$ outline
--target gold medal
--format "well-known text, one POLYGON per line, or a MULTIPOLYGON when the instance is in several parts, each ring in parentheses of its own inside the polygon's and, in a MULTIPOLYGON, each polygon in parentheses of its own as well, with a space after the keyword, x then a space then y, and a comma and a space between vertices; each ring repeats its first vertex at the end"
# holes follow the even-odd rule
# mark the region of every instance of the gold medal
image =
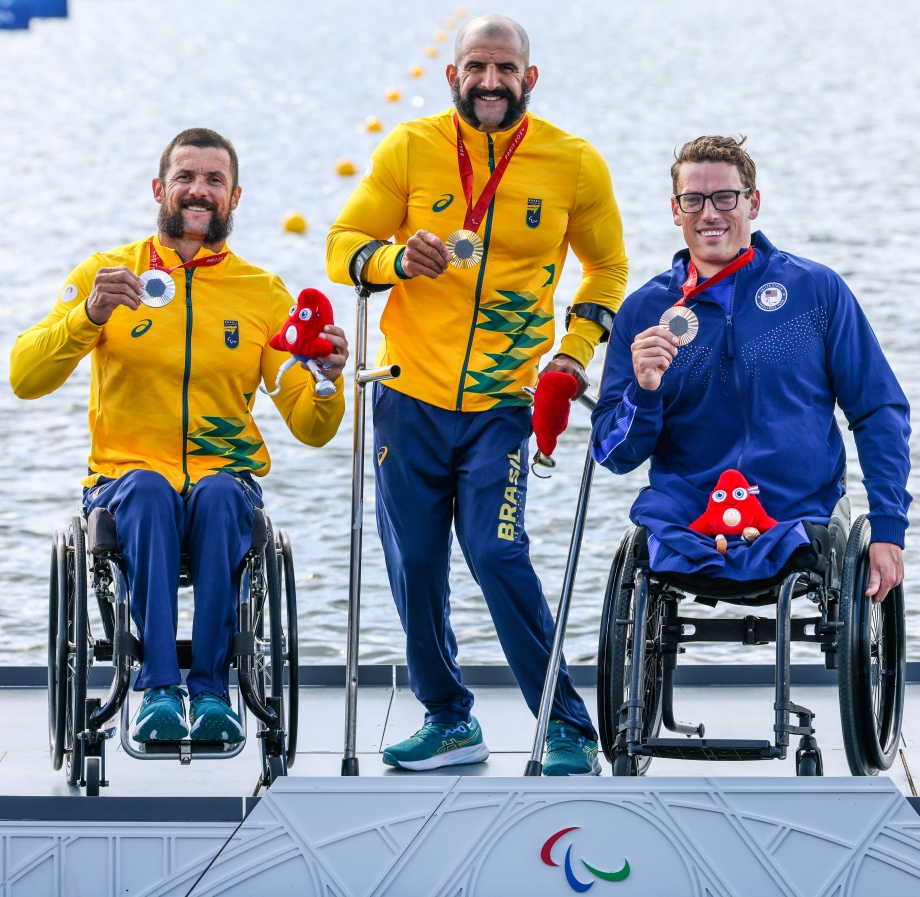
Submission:
POLYGON ((446 246, 451 255, 450 264, 459 268, 473 268, 479 265, 483 256, 484 246, 482 238, 474 231, 463 229, 453 232, 447 239, 446 246))
POLYGON ((685 346, 694 340, 699 330, 699 323, 697 317, 692 310, 683 306, 673 306, 665 311, 659 320, 659 325, 668 329, 670 333, 678 337, 678 346, 685 346))

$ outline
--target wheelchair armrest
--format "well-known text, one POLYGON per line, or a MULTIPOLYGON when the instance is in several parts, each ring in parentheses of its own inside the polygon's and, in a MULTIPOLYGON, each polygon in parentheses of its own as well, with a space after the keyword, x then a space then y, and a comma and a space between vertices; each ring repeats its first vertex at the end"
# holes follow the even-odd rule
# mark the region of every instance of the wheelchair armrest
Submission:
POLYGON ((107 551, 118 552, 118 543, 115 518, 111 512, 104 508, 96 508, 90 513, 87 523, 87 548, 94 558, 107 551))
POLYGON ((261 509, 255 509, 252 533, 252 550, 260 553, 264 550, 268 543, 268 533, 265 515, 261 509))

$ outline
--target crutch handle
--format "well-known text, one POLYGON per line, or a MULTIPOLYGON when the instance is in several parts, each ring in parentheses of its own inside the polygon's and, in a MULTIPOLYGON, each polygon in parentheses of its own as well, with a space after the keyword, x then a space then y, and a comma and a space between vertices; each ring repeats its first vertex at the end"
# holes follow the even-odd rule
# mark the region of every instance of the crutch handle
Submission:
POLYGON ((355 379, 357 383, 362 384, 373 382, 398 378, 401 374, 401 369, 399 365, 394 364, 383 367, 357 370, 355 374, 355 379))

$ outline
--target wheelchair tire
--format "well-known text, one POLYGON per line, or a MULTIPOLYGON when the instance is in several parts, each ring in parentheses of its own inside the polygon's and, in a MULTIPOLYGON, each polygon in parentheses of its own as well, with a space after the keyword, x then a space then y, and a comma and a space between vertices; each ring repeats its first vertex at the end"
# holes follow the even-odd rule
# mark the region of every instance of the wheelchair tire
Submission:
POLYGON ((91 797, 95 797, 99 796, 99 792, 101 777, 100 773, 101 765, 101 761, 99 757, 88 757, 86 760, 86 771, 85 775, 86 785, 86 796, 91 797))
POLYGON ((851 774, 859 776, 874 775, 891 767, 897 754, 903 710, 906 673, 906 635, 903 586, 893 589, 883 602, 876 604, 865 594, 870 575, 869 552, 871 529, 866 516, 860 516, 854 524, 848 538, 841 589, 840 618, 843 624, 838 643, 839 682, 838 686, 844 747, 851 774))
POLYGON ((85 730, 86 698, 88 671, 87 574, 87 557, 82 517, 73 517, 69 530, 66 561, 67 579, 67 625, 59 631, 59 659, 63 653, 65 657, 66 701, 66 720, 64 732, 64 751, 67 782, 76 785, 81 779, 83 770, 81 733, 85 730), (64 651, 60 650, 62 640, 64 651))
POLYGON ((269 629, 269 665, 268 672, 270 680, 268 694, 274 698, 283 697, 284 673, 283 675, 284 659, 283 628, 282 622, 281 575, 277 543, 271 522, 267 518, 266 523, 268 538, 264 559, 264 567, 266 578, 267 615, 263 612, 263 623, 267 622, 269 629))
POLYGON ((268 776, 269 780, 268 783, 269 787, 273 784, 276 779, 284 775, 284 769, 283 758, 280 756, 268 756, 267 761, 268 776))
POLYGON ((68 584, 66 536, 59 530, 53 538, 50 576, 49 597, 48 666, 49 743, 52 765, 55 770, 60 770, 63 765, 67 703, 66 671, 67 667, 67 640, 59 635, 67 632, 68 584))
MULTIPOLYGON (((635 527, 625 533, 614 557, 602 611, 598 663, 598 711, 601 746, 616 775, 643 775, 651 763, 651 757, 628 757, 618 735, 621 725, 620 708, 629 697, 634 610, 633 593, 635 527)), ((662 717, 662 662, 656 646, 663 603, 650 591, 646 629, 651 647, 646 652, 645 700, 646 710, 642 733, 643 739, 658 736, 662 717)))
POLYGON ((295 763, 299 715, 299 651, 297 609, 295 575, 291 542, 288 533, 284 530, 279 530, 279 539, 286 605, 287 626, 286 633, 286 647, 288 702, 286 752, 288 769, 295 763))

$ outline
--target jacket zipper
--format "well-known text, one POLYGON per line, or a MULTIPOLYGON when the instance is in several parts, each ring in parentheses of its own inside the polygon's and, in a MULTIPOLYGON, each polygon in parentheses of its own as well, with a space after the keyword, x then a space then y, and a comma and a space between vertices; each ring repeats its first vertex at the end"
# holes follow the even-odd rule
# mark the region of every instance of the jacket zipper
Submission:
MULTIPOLYGON (((461 372, 455 410, 462 411, 462 406, 464 386, 473 344, 481 300, 481 295, 488 253, 495 201, 494 196, 488 208, 485 231, 483 238, 483 255, 481 260, 476 289, 474 309, 467 348, 461 372)), ((492 136, 488 133, 489 163, 490 172, 494 172, 494 146, 492 136)))
POLYGON ((740 376, 736 357, 733 321, 734 300, 740 275, 740 271, 735 278, 733 286, 729 312, 726 316, 727 330, 728 356, 732 363, 736 388, 739 400, 739 405, 744 425, 745 438, 737 462, 737 469, 741 469, 743 456, 750 441, 750 428, 740 381, 740 376))
POLYGON ((185 478, 181 492, 185 496, 190 486, 190 480, 187 463, 187 452, 189 417, 188 393, 191 369, 192 328, 193 324, 192 295, 192 280, 194 269, 188 267, 185 271, 186 285, 186 331, 185 362, 182 397, 183 440, 182 445, 182 467, 185 478))

